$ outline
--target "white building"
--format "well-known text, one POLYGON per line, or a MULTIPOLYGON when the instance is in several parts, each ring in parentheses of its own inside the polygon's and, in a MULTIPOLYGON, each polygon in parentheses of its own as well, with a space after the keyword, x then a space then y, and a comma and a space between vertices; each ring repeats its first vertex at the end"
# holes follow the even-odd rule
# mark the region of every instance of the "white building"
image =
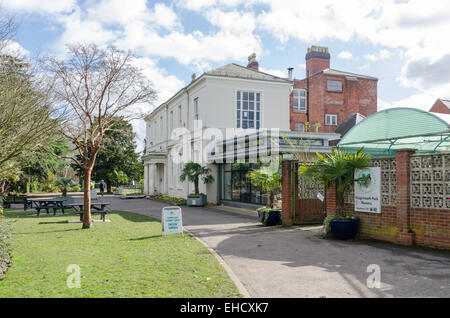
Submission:
MULTIPOLYGON (((283 131, 289 131, 289 102, 293 84, 292 81, 258 71, 258 64, 253 53, 249 58, 249 66, 245 67, 235 64, 229 64, 211 71, 203 73, 198 79, 193 76, 192 82, 154 110, 146 119, 146 129, 147 151, 144 157, 145 173, 144 193, 149 194, 160 193, 175 197, 185 197, 193 191, 193 184, 178 181, 184 164, 178 162, 181 156, 186 155, 186 149, 173 151, 177 141, 171 139, 173 131, 178 128, 186 128, 193 136, 195 121, 202 121, 203 132, 208 128, 217 128, 223 131, 228 128, 240 128, 246 130, 260 130, 266 128, 277 128, 283 131)), ((200 182, 200 192, 207 194, 208 202, 216 203, 220 200, 219 181, 219 165, 208 163, 216 182, 207 186, 200 182)), ((195 146, 199 138, 194 136, 189 139, 193 161, 201 161, 201 150, 195 146)))

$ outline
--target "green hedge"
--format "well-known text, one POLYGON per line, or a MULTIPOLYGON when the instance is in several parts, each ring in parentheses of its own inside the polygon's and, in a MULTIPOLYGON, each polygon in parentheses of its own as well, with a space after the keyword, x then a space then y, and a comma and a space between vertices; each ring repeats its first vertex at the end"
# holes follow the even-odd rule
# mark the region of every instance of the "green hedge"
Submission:
POLYGON ((154 195, 150 196, 150 199, 155 200, 162 201, 177 205, 186 205, 187 202, 186 199, 180 198, 171 197, 166 195, 154 195))
POLYGON ((10 253, 11 238, 12 234, 12 227, 11 222, 6 220, 3 214, 3 209, 0 205, 0 277, 5 273, 11 261, 9 251, 10 253))

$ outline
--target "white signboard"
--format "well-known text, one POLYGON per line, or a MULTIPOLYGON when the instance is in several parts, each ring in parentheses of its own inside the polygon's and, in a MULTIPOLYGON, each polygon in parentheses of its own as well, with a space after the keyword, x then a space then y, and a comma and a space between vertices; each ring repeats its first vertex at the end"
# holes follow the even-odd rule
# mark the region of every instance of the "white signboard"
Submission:
POLYGON ((381 167, 372 167, 366 169, 360 170, 358 168, 355 172, 355 180, 360 180, 355 182, 354 186, 354 190, 355 211, 360 212, 377 213, 381 213, 381 167))
POLYGON ((183 234, 182 216, 182 212, 180 207, 174 206, 176 207, 164 207, 162 210, 162 231, 164 232, 164 236, 167 234, 172 234, 181 233, 183 234))

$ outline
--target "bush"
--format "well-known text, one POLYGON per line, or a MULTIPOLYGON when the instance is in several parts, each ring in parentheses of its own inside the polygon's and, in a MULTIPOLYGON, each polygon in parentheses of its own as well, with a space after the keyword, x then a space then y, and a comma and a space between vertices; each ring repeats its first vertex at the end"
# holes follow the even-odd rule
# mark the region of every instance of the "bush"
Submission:
POLYGON ((11 262, 10 255, 9 256, 11 242, 12 232, 12 226, 10 221, 6 221, 3 213, 3 209, 0 205, 0 277, 5 273, 7 269, 11 262))
POLYGON ((155 200, 162 201, 177 205, 186 205, 187 201, 186 199, 180 198, 171 197, 166 195, 154 195, 150 196, 150 199, 155 200))
POLYGON ((68 188, 68 192, 80 192, 81 190, 81 186, 79 184, 75 184, 69 187, 68 188))
POLYGON ((45 192, 53 193, 56 192, 60 192, 58 186, 51 182, 46 182, 42 184, 42 191, 45 192))

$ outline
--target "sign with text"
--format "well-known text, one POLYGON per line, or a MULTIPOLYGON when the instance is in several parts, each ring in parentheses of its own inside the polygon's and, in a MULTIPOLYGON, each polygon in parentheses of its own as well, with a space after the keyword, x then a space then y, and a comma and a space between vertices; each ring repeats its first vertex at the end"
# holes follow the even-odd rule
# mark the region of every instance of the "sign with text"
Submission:
POLYGON ((181 233, 183 234, 182 216, 182 212, 180 207, 175 206, 173 207, 164 207, 162 210, 162 231, 164 232, 164 236, 167 234, 172 234, 181 233))
POLYGON ((355 172, 355 180, 359 180, 354 183, 354 190, 355 211, 360 212, 377 213, 381 213, 381 167, 371 167, 371 168, 363 169, 362 170, 358 169, 355 172))

